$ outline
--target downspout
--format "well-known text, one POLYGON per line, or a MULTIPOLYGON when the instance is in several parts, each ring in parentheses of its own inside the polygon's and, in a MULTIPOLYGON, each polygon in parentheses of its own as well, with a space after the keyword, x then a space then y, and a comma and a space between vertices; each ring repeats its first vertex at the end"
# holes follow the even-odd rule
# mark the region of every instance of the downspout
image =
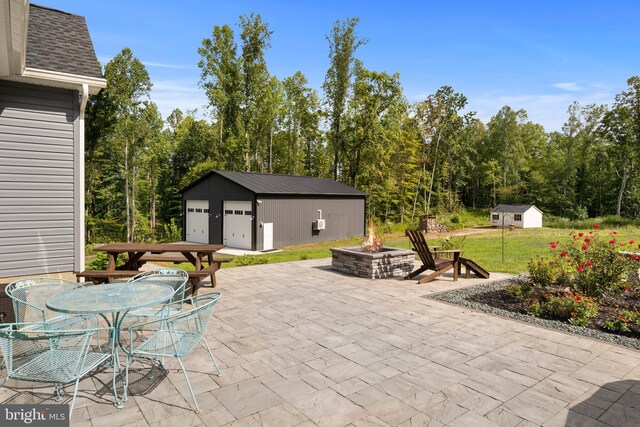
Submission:
POLYGON ((79 147, 78 145, 79 155, 78 165, 79 173, 79 186, 78 190, 79 194, 79 222, 81 229, 79 235, 79 271, 85 270, 85 239, 86 233, 85 210, 85 119, 85 109, 87 104, 89 93, 89 88, 88 84, 82 84, 79 114, 79 147))

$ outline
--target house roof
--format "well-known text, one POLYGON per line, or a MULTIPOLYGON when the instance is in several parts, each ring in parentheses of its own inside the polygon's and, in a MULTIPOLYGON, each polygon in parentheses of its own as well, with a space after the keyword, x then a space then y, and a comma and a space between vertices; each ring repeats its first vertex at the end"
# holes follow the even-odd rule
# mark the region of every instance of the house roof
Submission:
POLYGON ((514 205, 504 204, 500 204, 490 211, 492 212, 504 212, 523 213, 527 211, 532 208, 537 210, 541 213, 543 212, 533 205, 514 205))
POLYGON ((367 193, 330 179, 301 176, 245 172, 213 171, 190 184, 182 190, 183 192, 211 176, 216 174, 240 185, 257 194, 300 195, 321 195, 366 197, 367 193))
POLYGON ((26 57, 26 67, 96 78, 102 78, 102 71, 94 51, 93 44, 84 18, 85 17, 37 5, 29 4, 26 57))

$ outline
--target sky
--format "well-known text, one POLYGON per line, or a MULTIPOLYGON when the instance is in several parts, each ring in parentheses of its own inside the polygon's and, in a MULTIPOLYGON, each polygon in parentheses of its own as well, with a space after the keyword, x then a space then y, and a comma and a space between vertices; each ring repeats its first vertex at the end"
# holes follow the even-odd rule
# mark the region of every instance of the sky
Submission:
POLYGON ((547 131, 560 131, 567 117, 566 110, 573 101, 611 105, 616 94, 625 89, 627 78, 640 74, 640 27, 637 23, 640 2, 632 0, 606 1, 599 0, 459 1, 297 0, 157 1, 134 0, 37 0, 38 4, 85 16, 98 58, 103 66, 126 46, 146 65, 153 84, 151 96, 165 118, 176 107, 183 110, 197 108, 201 116, 206 115, 207 98, 198 84, 200 77, 198 48, 204 38, 211 37, 213 26, 228 24, 237 31, 238 16, 258 12, 272 29, 271 47, 265 54, 269 71, 281 79, 301 70, 307 77, 310 86, 320 91, 329 64, 327 35, 335 21, 359 17, 358 34, 369 41, 355 53, 368 69, 400 74, 405 96, 412 103, 423 100, 443 85, 449 85, 468 98, 468 111, 477 111, 477 117, 486 122, 504 105, 526 110, 531 121, 542 124, 547 131))

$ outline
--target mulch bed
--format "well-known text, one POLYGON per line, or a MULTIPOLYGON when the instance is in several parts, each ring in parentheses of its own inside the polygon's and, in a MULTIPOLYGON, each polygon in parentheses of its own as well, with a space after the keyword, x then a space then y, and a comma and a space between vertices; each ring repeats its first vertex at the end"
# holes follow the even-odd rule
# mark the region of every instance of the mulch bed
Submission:
MULTIPOLYGON (((545 294, 559 294, 564 292, 564 288, 552 287, 541 287, 539 288, 534 288, 530 295, 525 299, 521 300, 515 297, 506 290, 506 288, 473 295, 469 300, 486 304, 490 306, 506 310, 523 314, 527 314, 527 303, 532 298, 543 299, 545 294)), ((590 319, 589 323, 585 327, 598 330, 607 333, 613 332, 605 328, 603 324, 606 321, 618 316, 620 310, 640 311, 640 300, 633 298, 627 298, 622 295, 611 294, 607 294, 600 299, 598 303, 598 313, 596 317, 590 319)), ((640 338, 640 326, 630 322, 626 325, 629 329, 628 333, 624 331, 614 333, 620 335, 635 338, 640 338)), ((562 321, 562 319, 557 319, 541 316, 543 318, 562 321)))
POLYGON ((564 288, 551 287, 534 289, 530 295, 524 300, 520 300, 507 291, 507 286, 514 283, 521 283, 528 279, 520 277, 515 279, 511 279, 429 295, 428 297, 434 299, 479 310, 493 314, 511 318, 545 327, 556 329, 627 346, 633 348, 640 349, 640 326, 628 322, 629 332, 613 332, 608 330, 603 326, 603 322, 612 318, 621 310, 628 310, 633 311, 640 310, 640 298, 630 298, 619 295, 606 295, 599 302, 599 312, 597 316, 591 319, 586 326, 575 326, 564 320, 532 316, 527 311, 528 300, 534 297, 542 298, 547 293, 556 294, 564 291, 564 288))

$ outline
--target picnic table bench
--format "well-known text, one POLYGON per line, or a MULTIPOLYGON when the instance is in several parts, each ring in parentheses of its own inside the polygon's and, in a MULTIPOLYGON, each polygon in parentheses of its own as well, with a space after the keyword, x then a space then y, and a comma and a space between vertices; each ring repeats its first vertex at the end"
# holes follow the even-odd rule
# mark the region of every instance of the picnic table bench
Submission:
POLYGON ((232 258, 214 255, 224 245, 176 244, 151 244, 129 243, 116 243, 99 247, 94 250, 108 253, 108 264, 106 270, 86 270, 77 274, 77 278, 84 277, 96 283, 111 283, 114 278, 132 277, 140 273, 140 268, 147 262, 171 262, 176 263, 191 262, 196 269, 188 272, 190 282, 192 286, 192 294, 196 295, 201 282, 207 277, 211 277, 212 288, 216 286, 215 273, 220 267, 221 263, 231 261, 232 258), (117 258, 120 253, 128 253, 128 258, 124 265, 120 266, 116 264, 117 258))

